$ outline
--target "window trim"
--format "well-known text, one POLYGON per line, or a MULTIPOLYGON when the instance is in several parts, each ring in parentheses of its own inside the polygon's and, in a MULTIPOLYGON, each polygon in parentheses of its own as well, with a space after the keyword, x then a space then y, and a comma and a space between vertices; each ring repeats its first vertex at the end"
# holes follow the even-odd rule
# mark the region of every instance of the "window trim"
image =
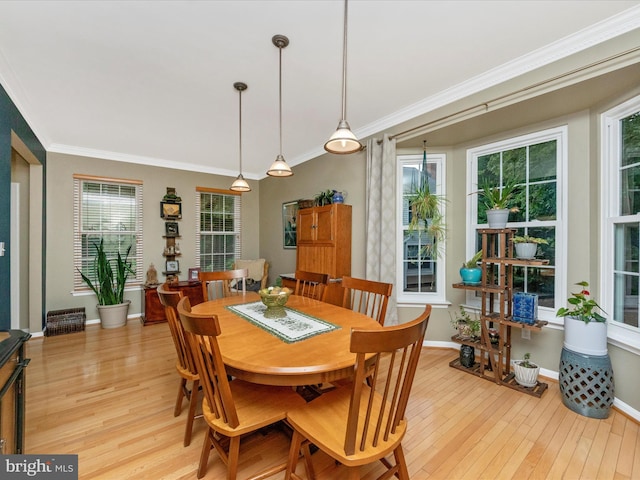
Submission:
MULTIPOLYGON (((613 278, 614 264, 614 225, 623 218, 619 215, 619 177, 621 150, 620 133, 620 121, 630 115, 640 111, 640 96, 636 96, 600 114, 600 129, 601 141, 600 164, 600 186, 602 211, 600 215, 600 237, 602 256, 600 260, 600 304, 605 312, 613 312, 614 298, 613 286, 614 282, 607 280, 613 278)), ((633 327, 607 318, 608 338, 612 344, 636 354, 640 354, 640 328, 633 327)), ((630 221, 640 221, 640 215, 625 215, 624 219, 630 221)))
MULTIPOLYGON (((436 276, 436 291, 431 293, 425 292, 402 292, 404 270, 403 269, 403 240, 404 230, 402 214, 403 202, 402 169, 404 164, 409 162, 422 161, 423 153, 418 154, 407 154, 397 155, 396 186, 396 233, 396 272, 395 276, 397 288, 396 297, 398 306, 410 306, 427 303, 435 304, 439 303, 443 304, 447 303, 445 286, 447 265, 446 260, 446 239, 440 246, 438 262, 439 266, 436 276)), ((446 153, 427 153, 427 163, 436 163, 438 167, 438 178, 436 178, 436 188, 439 195, 446 199, 446 153)), ((445 226, 447 222, 446 202, 442 202, 442 214, 445 226)))
POLYGON ((136 209, 137 214, 136 229, 136 253, 135 257, 136 271, 135 277, 128 277, 125 290, 143 285, 144 279, 144 260, 143 247, 144 243, 143 226, 143 222, 144 218, 143 211, 144 204, 143 199, 143 182, 139 180, 125 179, 78 174, 73 174, 74 201, 73 210, 73 266, 74 270, 73 275, 73 294, 85 294, 91 291, 82 278, 78 271, 81 266, 82 261, 81 220, 81 188, 83 182, 89 182, 105 184, 124 185, 134 185, 136 188, 136 200, 137 204, 136 209))
MULTIPOLYGON (((475 232, 478 227, 477 220, 477 198, 472 193, 477 192, 477 166, 478 158, 489 154, 531 145, 553 140, 557 142, 556 184, 557 201, 556 220, 555 297, 554 301, 556 308, 552 309, 539 306, 539 319, 548 321, 550 325, 563 326, 563 319, 556 317, 555 312, 559 306, 564 304, 566 298, 567 254, 567 242, 568 228, 567 223, 568 189, 566 184, 568 159, 568 125, 562 125, 550 128, 512 137, 467 149, 467 183, 466 190, 467 194, 466 215, 466 241, 465 258, 470 258, 476 253, 475 246, 475 232)), ((481 301, 472 291, 467 291, 466 300, 469 305, 479 307, 481 301)), ((528 226, 535 226, 536 221, 529 221, 528 226)))

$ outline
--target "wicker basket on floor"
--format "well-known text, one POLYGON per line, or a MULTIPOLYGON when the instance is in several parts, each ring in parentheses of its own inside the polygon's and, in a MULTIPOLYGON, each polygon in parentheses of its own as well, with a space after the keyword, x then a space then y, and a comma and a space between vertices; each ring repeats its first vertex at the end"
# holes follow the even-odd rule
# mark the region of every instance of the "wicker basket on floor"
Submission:
POLYGON ((79 308, 51 311, 47 313, 46 323, 44 331, 44 336, 51 336, 83 331, 85 330, 86 316, 84 307, 79 308))

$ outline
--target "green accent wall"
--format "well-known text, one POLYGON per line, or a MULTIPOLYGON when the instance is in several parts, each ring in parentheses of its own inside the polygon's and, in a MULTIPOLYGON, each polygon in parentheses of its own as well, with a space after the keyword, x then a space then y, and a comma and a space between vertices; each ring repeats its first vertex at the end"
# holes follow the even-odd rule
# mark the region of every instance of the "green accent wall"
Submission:
MULTIPOLYGON (((0 241, 5 242, 6 250, 5 255, 0 258, 0 330, 9 330, 11 325, 10 270, 10 255, 11 251, 10 238, 11 186, 11 134, 12 130, 19 137, 43 165, 43 170, 46 180, 46 151, 22 115, 0 84, 0 241)), ((44 277, 44 258, 46 233, 45 232, 45 221, 43 217, 43 236, 42 240, 43 262, 43 282, 42 286, 44 299, 44 277)), ((44 190, 41 198, 45 198, 44 190)), ((46 186, 46 181, 42 184, 46 186)), ((44 310, 42 314, 44 320, 44 310)))

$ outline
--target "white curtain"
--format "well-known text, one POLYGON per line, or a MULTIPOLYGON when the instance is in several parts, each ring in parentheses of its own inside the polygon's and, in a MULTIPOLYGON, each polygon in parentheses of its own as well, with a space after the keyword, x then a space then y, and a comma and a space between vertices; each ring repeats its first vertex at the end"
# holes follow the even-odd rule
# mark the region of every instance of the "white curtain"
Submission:
POLYGON ((386 316, 385 325, 394 325, 398 323, 396 303, 396 292, 397 288, 395 284, 396 264, 396 141, 385 135, 381 143, 376 139, 370 139, 367 144, 367 173, 366 228, 366 278, 394 284, 393 293, 389 300, 386 316))

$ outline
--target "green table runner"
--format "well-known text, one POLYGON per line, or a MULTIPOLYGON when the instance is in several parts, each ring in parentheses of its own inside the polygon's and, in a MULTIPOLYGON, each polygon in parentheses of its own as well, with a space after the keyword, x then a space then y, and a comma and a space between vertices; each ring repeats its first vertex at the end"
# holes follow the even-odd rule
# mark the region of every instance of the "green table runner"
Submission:
POLYGON ((289 343, 294 343, 320 334, 325 333, 341 328, 341 327, 293 309, 285 307, 286 316, 281 318, 265 318, 264 313, 266 306, 260 301, 236 305, 228 306, 226 308, 253 324, 275 336, 284 342, 289 343))

